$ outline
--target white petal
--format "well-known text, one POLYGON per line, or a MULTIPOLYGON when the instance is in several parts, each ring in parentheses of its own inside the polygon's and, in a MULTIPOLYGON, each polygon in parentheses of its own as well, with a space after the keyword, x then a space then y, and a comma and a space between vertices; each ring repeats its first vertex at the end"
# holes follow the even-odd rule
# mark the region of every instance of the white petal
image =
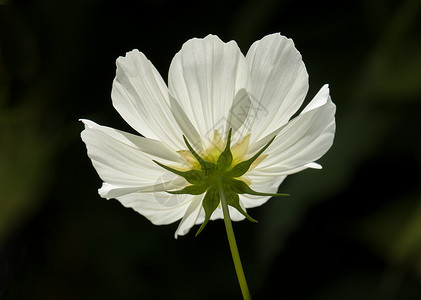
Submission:
POLYGON ((204 195, 200 195, 193 197, 188 208, 187 209, 175 233, 175 237, 176 239, 179 235, 183 235, 187 234, 190 230, 196 223, 198 219, 202 206, 202 202, 204 195))
POLYGON ((164 177, 169 180, 173 179, 176 175, 172 174, 155 164, 152 159, 158 159, 165 164, 170 164, 179 159, 175 153, 175 155, 162 143, 122 132, 108 127, 100 126, 88 120, 84 120, 85 126, 85 130, 82 131, 81 136, 86 145, 88 153, 96 170, 103 181, 115 187, 136 187, 139 189, 152 186, 161 182, 164 177))
POLYGON ((165 193, 134 193, 122 196, 117 198, 125 207, 130 207, 150 220, 153 224, 158 225, 170 224, 182 218, 184 215, 190 203, 193 198, 190 194, 190 198, 175 206, 165 206, 160 203, 163 200, 156 197, 164 197, 171 198, 179 196, 177 195, 173 195, 163 192, 165 193))
MULTIPOLYGON (((245 216, 240 213, 236 208, 229 206, 229 211, 230 217, 232 221, 240 221, 245 219, 245 216)), ((212 214, 210 220, 224 219, 223 213, 223 211, 221 207, 218 207, 212 214)), ((245 209, 244 206, 243 209, 245 209)))
POLYGON ((184 144, 182 138, 182 133, 175 120, 170 110, 167 86, 160 75, 144 54, 136 50, 127 53, 125 57, 119 57, 116 62, 117 66, 116 77, 113 83, 112 96, 113 104, 116 109, 129 125, 143 135, 148 138, 161 140, 178 150, 184 148, 184 144))
POLYGON ((285 175, 294 173, 308 167, 317 167, 313 164, 309 164, 319 159, 332 146, 335 130, 335 114, 336 108, 330 98, 326 84, 300 115, 295 118, 280 129, 275 140, 265 152, 268 156, 255 170, 259 172, 281 175, 285 175))
MULTIPOLYGON (((240 221, 245 219, 245 216, 240 213, 237 209, 231 206, 229 206, 229 213, 232 221, 240 221)), ((223 211, 221 205, 220 204, 212 214, 210 218, 210 220, 224 219, 223 213, 223 211)), ((196 221, 196 224, 201 224, 204 222, 205 218, 205 214, 204 210, 200 210, 199 215, 196 221)), ((246 209, 240 201, 240 204, 245 211, 246 209)))
POLYGON ((322 167, 319 163, 312 162, 302 165, 301 165, 295 168, 289 168, 277 169, 277 170, 274 175, 273 171, 276 169, 270 169, 253 170, 255 176, 274 176, 276 177, 281 176, 286 177, 286 175, 289 175, 300 172, 308 168, 318 169, 322 169, 322 167))
POLYGON ((309 163, 304 166, 307 168, 319 169, 322 169, 322 166, 320 164, 313 162, 309 163))
POLYGON ((180 51, 174 57, 170 66, 169 75, 169 89, 171 93, 179 102, 187 116, 192 122, 204 140, 211 141, 213 137, 214 130, 218 129, 221 133, 226 131, 227 118, 235 96, 240 89, 246 87, 246 82, 248 74, 246 61, 235 42, 233 41, 226 43, 222 42, 217 36, 209 35, 203 39, 192 39, 186 42, 180 51))
POLYGON ((244 126, 243 127, 239 135, 235 140, 242 140, 250 132, 250 128, 248 128, 248 124, 244 123, 248 116, 251 106, 251 101, 249 95, 245 89, 241 89, 236 95, 233 102, 232 106, 229 112, 226 129, 232 129, 232 136, 238 131, 240 127, 244 126))
POLYGON ((248 90, 252 97, 252 106, 248 123, 251 123, 253 127, 252 131, 255 137, 265 136, 286 123, 302 104, 308 89, 308 75, 300 54, 295 47, 293 41, 277 33, 266 36, 261 40, 254 43, 250 48, 246 56, 247 61, 250 69, 250 88, 248 90))
POLYGON ((138 186, 126 187, 117 186, 104 182, 101 187, 98 191, 99 195, 103 198, 109 199, 114 198, 124 195, 136 192, 139 188, 138 186))
POLYGON ((101 132, 113 139, 119 140, 132 147, 132 148, 136 148, 143 152, 169 161, 178 162, 178 163, 183 162, 183 159, 177 152, 170 148, 164 143, 160 141, 146 138, 121 131, 108 127, 99 125, 94 122, 89 120, 81 119, 81 121, 85 124, 85 128, 91 130, 101 132))
POLYGON ((178 102, 171 94, 169 94, 170 100, 170 104, 173 115, 181 129, 191 145, 193 145, 196 150, 200 152, 204 151, 204 146, 201 137, 191 122, 178 102))
POLYGON ((305 107, 301 113, 302 114, 303 114, 309 111, 317 108, 323 105, 328 101, 329 95, 329 85, 327 84, 325 84, 314 97, 310 103, 305 107))
MULTIPOLYGON (((255 172, 255 169, 246 174, 252 182, 250 186, 253 190, 260 192, 267 193, 277 193, 278 189, 280 185, 287 176, 278 176, 270 175, 263 173, 255 172)), ((244 194, 240 196, 240 200, 246 208, 251 208, 259 206, 263 204, 268 201, 272 197, 268 196, 263 197, 261 196, 256 196, 244 194)))
POLYGON ((171 190, 176 190, 181 189, 189 184, 184 178, 177 176, 172 179, 168 179, 164 182, 159 182, 163 179, 159 179, 156 184, 148 186, 129 186, 131 187, 123 186, 117 186, 104 182, 102 186, 99 190, 100 196, 107 199, 116 198, 123 195, 132 193, 136 192, 140 193, 157 192, 161 192, 171 190))

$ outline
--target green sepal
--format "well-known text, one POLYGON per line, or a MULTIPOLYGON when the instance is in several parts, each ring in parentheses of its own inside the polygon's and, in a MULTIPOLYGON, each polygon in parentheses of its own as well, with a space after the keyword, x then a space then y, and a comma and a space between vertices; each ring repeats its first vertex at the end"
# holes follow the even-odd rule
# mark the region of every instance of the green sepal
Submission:
POLYGON ((184 188, 180 190, 172 191, 167 191, 168 193, 173 194, 184 194, 199 195, 204 193, 207 189, 208 188, 206 184, 203 184, 199 185, 191 185, 184 188))
POLYGON ((289 194, 268 193, 264 193, 255 191, 250 188, 246 183, 240 180, 232 179, 227 183, 229 189, 235 193, 240 194, 247 194, 261 196, 267 196, 276 197, 285 196, 289 196, 289 194))
POLYGON ((184 141, 189 150, 193 155, 199 163, 202 169, 204 176, 206 176, 217 169, 216 165, 213 163, 205 160, 197 154, 197 153, 189 143, 185 136, 183 136, 184 141))
POLYGON ((239 202, 239 195, 233 191, 227 190, 226 192, 225 190, 227 200, 227 204, 235 208, 249 220, 249 221, 257 223, 258 221, 249 216, 241 206, 239 202))
POLYGON ((189 183, 194 184, 199 184, 203 182, 205 178, 202 172, 197 170, 181 171, 175 169, 162 164, 154 160, 152 161, 161 167, 186 179, 189 183))
POLYGON ((205 195, 202 203, 205 213, 205 219, 196 234, 196 236, 198 236, 202 230, 203 230, 210 219, 210 218, 212 214, 218 206, 220 202, 219 193, 218 194, 218 189, 214 187, 213 187, 209 189, 208 190, 205 195))
POLYGON ((230 170, 227 174, 231 177, 239 177, 245 174, 249 169, 252 164, 269 146, 272 143, 276 136, 275 136, 258 152, 252 157, 245 161, 241 162, 234 166, 232 170, 230 170))
POLYGON ((218 170, 224 171, 224 170, 228 169, 231 165, 233 160, 233 157, 230 148, 231 141, 231 137, 232 129, 229 130, 229 131, 225 149, 223 151, 220 155, 218 159, 217 164, 218 170))

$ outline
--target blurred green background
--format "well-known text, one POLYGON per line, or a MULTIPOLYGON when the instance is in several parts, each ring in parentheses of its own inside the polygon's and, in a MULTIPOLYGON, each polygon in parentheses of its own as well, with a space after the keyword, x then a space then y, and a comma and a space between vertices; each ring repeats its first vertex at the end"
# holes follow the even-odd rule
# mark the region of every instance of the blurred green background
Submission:
POLYGON ((137 1, 135 5, 122 1, 117 8, 111 1, 86 0, 66 1, 3 1, 0 10, 0 299, 239 299, 240 295, 222 221, 212 222, 198 238, 190 234, 175 241, 173 234, 178 224, 154 226, 142 216, 112 200, 101 199, 96 192, 101 183, 86 154, 86 149, 79 136, 83 126, 77 119, 88 118, 101 124, 133 132, 112 107, 110 96, 116 58, 135 48, 145 53, 166 80, 170 60, 187 39, 213 33, 225 40, 236 40, 244 54, 253 42, 272 32, 279 32, 293 39, 305 62, 310 76, 309 101, 324 83, 330 83, 332 98, 337 105, 337 133, 333 147, 320 161, 324 170, 307 170, 287 178, 279 191, 291 193, 289 198, 271 199, 266 205, 248 211, 259 223, 242 222, 233 224, 251 291, 256 299, 421 299, 421 0, 390 1, 372 0, 348 2, 334 1, 236 1, 216 0, 207 2, 158 0, 137 1))

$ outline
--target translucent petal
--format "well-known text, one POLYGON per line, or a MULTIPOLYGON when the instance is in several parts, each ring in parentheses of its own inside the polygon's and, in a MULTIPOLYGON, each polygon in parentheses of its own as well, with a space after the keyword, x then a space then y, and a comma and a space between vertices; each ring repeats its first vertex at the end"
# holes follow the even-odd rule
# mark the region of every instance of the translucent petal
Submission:
POLYGON ((198 220, 199 214, 202 208, 202 204, 203 196, 205 195, 199 195, 193 197, 188 208, 187 209, 175 233, 175 238, 176 238, 180 235, 184 235, 188 233, 192 227, 196 224, 197 220, 198 220))
POLYGON ((120 187, 132 187, 142 188, 152 186, 158 183, 162 183, 162 177, 168 181, 174 179, 174 175, 170 178, 166 177, 168 172, 156 165, 152 160, 157 157, 169 164, 174 164, 175 160, 180 159, 177 153, 173 154, 166 145, 160 142, 151 140, 119 131, 108 127, 100 126, 88 120, 84 120, 85 126, 85 130, 82 131, 81 136, 86 145, 89 157, 102 180, 113 186, 120 187))
MULTIPOLYGON (((229 211, 231 219, 231 220, 236 221, 240 221, 245 219, 245 216, 241 214, 238 210, 233 207, 229 206, 229 211)), ((219 206, 213 213, 210 219, 211 220, 223 219, 223 212, 221 206, 219 206)), ((205 213, 203 209, 201 209, 195 223, 196 224, 198 225, 203 223, 205 219, 205 213)), ((246 209, 240 201, 240 204, 245 211, 246 209)))
POLYGON ((116 76, 113 83, 112 94, 113 105, 127 123, 144 136, 148 138, 161 140, 178 150, 183 148, 184 144, 182 140, 182 132, 174 118, 171 112, 167 86, 160 75, 144 54, 136 50, 127 53, 125 57, 119 57, 116 62, 117 66, 116 76))
POLYGON ((102 186, 99 190, 100 196, 107 199, 116 198, 123 195, 136 192, 142 193, 153 192, 161 192, 176 189, 180 189, 188 184, 184 178, 178 176, 173 179, 170 179, 164 182, 157 181, 157 183, 149 186, 141 186, 143 187, 135 186, 128 187, 126 186, 117 186, 104 182, 102 186))
POLYGON ((211 142, 215 128, 221 133, 227 132, 226 128, 229 112, 232 106, 235 96, 239 90, 246 87, 246 82, 248 74, 246 61, 235 42, 233 41, 226 43, 222 42, 217 36, 209 35, 203 39, 192 39, 186 42, 180 51, 176 54, 171 63, 169 71, 169 89, 171 93, 178 100, 180 105, 205 142, 211 142))
POLYGON ((176 99, 170 94, 169 97, 170 101, 171 111, 176 121, 186 137, 194 147, 196 149, 200 152, 202 152, 204 148, 203 142, 201 137, 185 113, 176 99))
POLYGON ((318 165, 311 164, 325 154, 332 145, 335 131, 335 114, 336 108, 330 98, 327 85, 325 85, 300 115, 293 119, 280 129, 274 142, 267 150, 268 157, 255 169, 257 172, 268 173, 275 175, 285 175, 294 173, 308 167, 318 167, 318 165))
POLYGON ((247 118, 251 107, 251 101, 249 95, 245 89, 241 89, 234 98, 232 106, 230 109, 227 121, 226 129, 232 129, 233 136, 243 125, 244 128, 242 129, 239 137, 237 137, 237 140, 244 138, 244 133, 249 132, 250 128, 247 128, 248 124, 244 124, 247 118))
POLYGON ((184 216, 193 197, 189 197, 184 201, 175 206, 166 206, 162 205, 162 199, 156 198, 159 197, 171 198, 179 196, 177 195, 173 195, 163 192, 161 193, 134 193, 122 196, 117 198, 125 207, 130 207, 150 220, 153 224, 158 225, 170 224, 180 219, 184 216))
POLYGON ((85 129, 94 131, 101 132, 113 139, 124 141, 124 143, 143 152, 151 155, 155 157, 178 163, 183 162, 183 158, 177 153, 163 142, 156 140, 146 138, 128 133, 108 127, 99 125, 94 122, 89 120, 81 119, 81 120, 85 125, 85 129))
MULTIPOLYGON (((238 211, 238 210, 233 207, 229 206, 229 213, 232 221, 241 221, 245 219, 245 216, 238 211)), ((223 219, 223 213, 222 208, 218 207, 213 213, 210 219, 211 220, 223 219)), ((246 210, 244 206, 243 208, 245 210, 246 210)), ((242 204, 241 201, 240 204, 242 204)))
MULTIPOLYGON (((278 189, 280 185, 287 176, 275 176, 261 172, 257 172, 253 170, 247 173, 247 180, 245 181, 251 182, 250 188, 256 191, 268 193, 277 193, 278 189)), ((257 196, 245 194, 240 194, 240 201, 245 208, 251 208, 259 206, 263 204, 268 201, 272 197, 268 196, 257 196)))
POLYGON ((246 122, 251 125, 253 134, 252 139, 263 136, 265 136, 286 123, 302 104, 308 89, 308 75, 300 54, 295 47, 293 41, 277 33, 266 36, 252 45, 247 53, 246 57, 250 70, 250 86, 248 91, 251 95, 252 107, 250 111, 249 118, 246 122))

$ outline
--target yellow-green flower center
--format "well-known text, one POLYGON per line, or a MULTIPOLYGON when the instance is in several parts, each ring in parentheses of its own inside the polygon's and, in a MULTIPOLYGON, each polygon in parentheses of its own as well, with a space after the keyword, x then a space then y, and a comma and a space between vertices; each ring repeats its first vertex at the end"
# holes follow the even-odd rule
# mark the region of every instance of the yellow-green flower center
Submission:
POLYGON ((229 131, 226 143, 224 144, 218 131, 215 129, 213 141, 208 148, 201 153, 197 153, 190 144, 185 137, 183 137, 188 150, 179 151, 180 155, 185 159, 187 167, 185 170, 181 170, 172 168, 155 161, 160 166, 186 179, 189 185, 180 190, 167 192, 174 194, 185 194, 198 195, 206 193, 203 199, 203 207, 205 211, 205 220, 197 234, 203 229, 209 220, 212 213, 218 207, 220 202, 218 182, 222 182, 222 185, 227 198, 228 205, 234 207, 248 219, 255 222, 244 210, 239 203, 239 194, 247 194, 263 196, 284 196, 285 194, 260 193, 253 190, 249 187, 250 182, 243 177, 244 174, 259 164, 267 155, 261 155, 272 142, 274 138, 267 143, 263 148, 251 157, 247 157, 250 135, 247 136, 238 142, 231 148, 231 130, 229 131))
MULTIPOLYGON (((205 160, 216 164, 221 154, 226 146, 226 143, 224 143, 218 130, 215 130, 212 141, 210 142, 208 147, 203 151, 197 153, 205 160)), ((232 162, 230 167, 234 166, 239 163, 246 160, 250 155, 247 154, 250 138, 250 134, 249 134, 240 140, 230 148, 232 155, 232 162)), ((200 164, 189 150, 181 150, 177 152, 185 159, 186 165, 185 170, 201 170, 200 164)), ((258 157, 252 164, 249 169, 249 171, 253 169, 263 161, 267 156, 266 154, 258 157)))

